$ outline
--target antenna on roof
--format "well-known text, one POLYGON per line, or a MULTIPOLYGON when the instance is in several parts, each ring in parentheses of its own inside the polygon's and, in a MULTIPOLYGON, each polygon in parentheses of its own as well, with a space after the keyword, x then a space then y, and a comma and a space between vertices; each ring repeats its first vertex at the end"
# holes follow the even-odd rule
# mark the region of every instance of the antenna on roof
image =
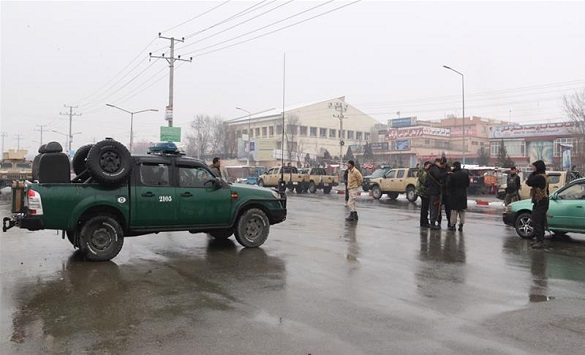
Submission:
POLYGON ((284 179, 284 149, 285 145, 284 143, 285 123, 285 80, 286 74, 285 76, 286 68, 286 53, 283 53, 283 99, 282 120, 282 124, 281 147, 281 176, 279 182, 279 191, 283 194, 286 190, 284 179))

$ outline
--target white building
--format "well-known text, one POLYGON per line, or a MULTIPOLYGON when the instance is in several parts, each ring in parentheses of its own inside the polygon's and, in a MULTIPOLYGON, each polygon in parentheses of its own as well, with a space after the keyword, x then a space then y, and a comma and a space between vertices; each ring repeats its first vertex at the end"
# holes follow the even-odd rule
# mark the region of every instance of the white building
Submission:
POLYGON ((371 141, 371 130, 373 126, 380 123, 371 117, 345 102, 345 96, 333 99, 314 103, 291 106, 284 109, 274 109, 267 112, 241 117, 227 122, 229 130, 234 129, 238 140, 238 160, 243 161, 249 160, 251 165, 273 166, 278 164, 283 156, 286 163, 290 162, 294 165, 304 164, 307 155, 314 160, 323 156, 326 150, 332 157, 343 158, 349 145, 361 145, 371 141), (283 145, 283 125, 284 129, 284 148, 283 145))

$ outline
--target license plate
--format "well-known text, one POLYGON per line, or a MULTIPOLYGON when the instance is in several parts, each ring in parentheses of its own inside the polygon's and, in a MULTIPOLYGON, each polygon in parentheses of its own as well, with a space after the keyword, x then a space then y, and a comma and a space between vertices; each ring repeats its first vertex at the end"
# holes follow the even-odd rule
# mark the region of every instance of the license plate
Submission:
POLYGON ((324 186, 329 186, 329 183, 324 183, 324 186))
POLYGON ((297 185, 297 182, 294 182, 291 184, 296 185, 297 185))

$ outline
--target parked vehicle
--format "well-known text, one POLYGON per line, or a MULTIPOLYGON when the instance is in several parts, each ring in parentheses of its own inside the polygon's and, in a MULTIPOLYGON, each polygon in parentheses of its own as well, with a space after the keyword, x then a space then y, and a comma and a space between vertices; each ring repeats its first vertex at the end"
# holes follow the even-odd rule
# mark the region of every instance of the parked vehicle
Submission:
POLYGON ((387 194, 389 198, 396 199, 400 193, 405 193, 408 201, 415 202, 418 197, 416 193, 416 189, 418 169, 414 168, 395 168, 387 171, 382 177, 371 179, 371 194, 376 199, 380 199, 383 194, 387 194))
POLYGON ((370 175, 364 176, 364 178, 362 184, 362 190, 366 192, 370 190, 372 186, 372 180, 374 179, 383 177, 391 168, 390 166, 383 166, 378 169, 377 169, 370 175))
POLYGON ((60 151, 60 145, 55 142, 47 144, 47 152, 40 155, 38 162, 38 181, 14 184, 12 216, 3 219, 3 232, 15 226, 32 231, 45 229, 58 230, 90 260, 103 261, 113 259, 122 248, 125 237, 135 236, 166 231, 188 231, 192 233, 207 233, 215 239, 228 239, 232 234, 243 247, 257 247, 263 244, 268 237, 270 225, 282 222, 286 217, 286 196, 274 190, 239 184, 230 184, 214 176, 205 162, 182 155, 172 142, 151 147, 150 154, 131 156, 125 146, 112 139, 106 139, 95 144, 81 147, 73 158, 73 167, 77 176, 70 181, 70 165, 68 157, 60 151))
MULTIPOLYGON (((571 174, 566 171, 549 171, 546 173, 549 178, 549 191, 554 191, 558 189, 563 186, 571 180, 571 174)), ((530 198, 530 187, 526 184, 526 180, 529 174, 524 173, 520 175, 522 181, 521 188, 519 194, 521 200, 530 198)), ((507 185, 506 183, 499 185, 496 197, 500 199, 505 199, 505 192, 507 185)))
POLYGON ((13 181, 18 180, 32 180, 32 162, 25 159, 27 152, 26 150, 9 150, 4 153, 4 158, 0 163, 0 188, 10 186, 13 181))
POLYGON ((226 166, 225 169, 227 173, 227 181, 233 183, 241 183, 253 185, 257 185, 259 176, 265 173, 267 167, 261 166, 226 166))
MULTIPOLYGON (((551 194, 549 198, 549 208, 547 212, 547 224, 550 231, 555 234, 578 233, 585 233, 585 178, 581 178, 572 181, 562 187, 551 194)), ((531 217, 532 207, 532 203, 530 199, 520 200, 507 206, 503 215, 503 222, 507 225, 513 226, 518 234, 521 238, 530 239, 534 237, 534 230, 531 217)))
POLYGON ((339 186, 339 179, 337 175, 330 175, 326 169, 317 167, 312 168, 304 168, 298 169, 300 174, 306 175, 304 179, 303 191, 307 191, 314 194, 317 190, 322 189, 325 194, 329 194, 334 186, 339 186))
POLYGON ((281 178, 281 176, 284 181, 286 189, 287 188, 291 191, 296 190, 297 193, 302 193, 304 189, 305 183, 307 180, 308 176, 304 174, 299 173, 296 167, 292 166, 278 166, 269 169, 266 173, 259 176, 258 183, 259 186, 270 187, 278 187, 278 184, 281 178))

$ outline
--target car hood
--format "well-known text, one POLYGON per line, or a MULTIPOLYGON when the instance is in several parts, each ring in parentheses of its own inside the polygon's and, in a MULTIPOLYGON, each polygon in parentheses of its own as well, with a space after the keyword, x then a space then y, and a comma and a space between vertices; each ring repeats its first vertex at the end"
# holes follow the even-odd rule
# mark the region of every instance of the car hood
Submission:
POLYGON ((511 211, 517 211, 527 209, 532 209, 532 203, 531 199, 526 199, 518 201, 517 201, 510 204, 509 206, 511 211))

